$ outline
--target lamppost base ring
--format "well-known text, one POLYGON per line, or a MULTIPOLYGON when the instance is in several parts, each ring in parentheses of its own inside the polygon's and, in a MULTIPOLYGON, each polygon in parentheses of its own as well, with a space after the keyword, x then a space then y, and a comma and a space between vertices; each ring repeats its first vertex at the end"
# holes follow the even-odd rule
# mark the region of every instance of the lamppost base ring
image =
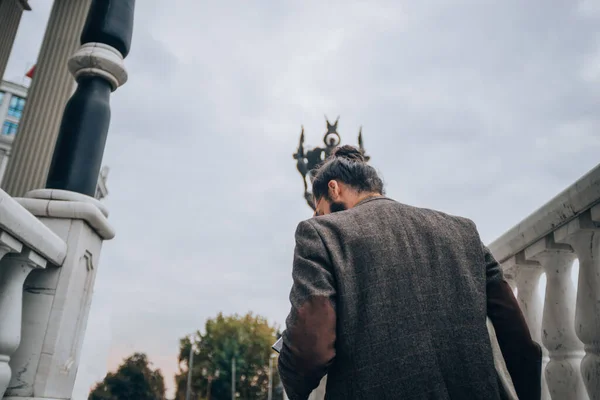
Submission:
POLYGON ((68 66, 69 70, 76 80, 83 76, 95 76, 103 78, 111 83, 112 91, 114 91, 128 80, 128 75, 124 64, 124 60, 122 54, 118 50, 111 46, 101 43, 86 43, 80 47, 77 51, 68 61, 68 66))

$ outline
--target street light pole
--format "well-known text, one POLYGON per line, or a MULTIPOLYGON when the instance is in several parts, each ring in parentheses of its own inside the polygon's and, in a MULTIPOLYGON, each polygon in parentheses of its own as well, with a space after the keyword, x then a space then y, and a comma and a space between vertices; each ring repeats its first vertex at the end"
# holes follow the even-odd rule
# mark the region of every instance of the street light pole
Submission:
POLYGON ((273 384, 273 376, 272 372, 273 368, 273 360, 275 356, 274 354, 271 354, 269 360, 269 367, 268 386, 268 400, 272 400, 273 384))
POLYGON ((92 0, 85 25, 81 35, 81 48, 69 59, 68 67, 78 83, 77 88, 65 107, 47 178, 46 188, 72 191, 94 197, 110 123, 110 94, 127 81, 127 74, 123 61, 128 54, 131 46, 135 0, 92 0))
POLYGON ((194 354, 193 347, 193 343, 190 337, 190 351, 189 355, 188 372, 187 382, 186 395, 186 400, 191 400, 191 388, 192 380, 193 360, 194 354))
POLYGON ((235 400, 236 398, 236 361, 234 356, 232 359, 232 400, 235 400))

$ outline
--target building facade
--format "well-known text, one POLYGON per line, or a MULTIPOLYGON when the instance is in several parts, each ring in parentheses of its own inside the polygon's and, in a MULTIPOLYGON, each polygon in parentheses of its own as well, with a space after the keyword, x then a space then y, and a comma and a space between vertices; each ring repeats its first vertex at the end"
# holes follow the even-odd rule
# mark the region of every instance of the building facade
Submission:
MULTIPOLYGON (((0 184, 4 177, 11 154, 13 143, 17 134, 19 125, 26 102, 28 92, 28 88, 23 85, 8 81, 0 81, 0 124, 1 128, 0 135, 0 184)), ((106 180, 108 175, 108 167, 104 167, 101 172, 98 179, 98 186, 96 192, 96 198, 101 199, 107 196, 108 192, 106 184, 106 180)))
POLYGON ((0 182, 1 182, 7 167, 14 139, 16 135, 19 123, 21 118, 27 95, 27 88, 22 85, 6 81, 0 81, 0 124, 1 128, 0 135, 0 182))

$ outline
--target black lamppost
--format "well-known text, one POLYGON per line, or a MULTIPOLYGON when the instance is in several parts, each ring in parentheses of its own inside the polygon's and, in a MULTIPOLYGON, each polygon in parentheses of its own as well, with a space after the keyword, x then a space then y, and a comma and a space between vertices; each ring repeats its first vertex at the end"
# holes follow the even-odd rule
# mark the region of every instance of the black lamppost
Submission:
POLYGON ((68 190, 94 197, 110 122, 110 94, 127 81, 127 74, 123 62, 130 50, 133 27, 135 0, 92 0, 84 28, 81 35, 81 47, 69 60, 68 67, 78 83, 76 91, 66 104, 45 188, 68 190))
MULTIPOLYGON (((337 131, 339 116, 332 125, 325 116, 327 128, 323 138, 324 147, 316 147, 313 149, 304 151, 304 127, 302 127, 298 149, 292 157, 297 160, 297 168, 302 176, 304 185, 304 196, 309 206, 314 210, 312 194, 309 190, 307 180, 311 180, 313 170, 323 162, 341 142, 340 134, 337 131)), ((362 136, 362 126, 359 130, 358 139, 359 149, 363 154, 367 162, 371 158, 365 154, 362 136)))

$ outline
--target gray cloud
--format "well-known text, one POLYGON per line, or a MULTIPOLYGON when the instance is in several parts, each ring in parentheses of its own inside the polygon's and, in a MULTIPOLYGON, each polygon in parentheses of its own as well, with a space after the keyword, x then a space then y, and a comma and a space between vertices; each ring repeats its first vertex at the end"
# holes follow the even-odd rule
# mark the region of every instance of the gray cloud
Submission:
MULTIPOLYGON (((308 145, 319 145, 324 128, 323 113, 334 119, 339 114, 343 141, 355 144, 359 126, 364 124, 364 138, 373 163, 384 175, 390 196, 405 202, 467 216, 476 220, 485 241, 491 241, 597 164, 600 126, 596 112, 600 97, 600 9, 595 1, 406 1, 346 1, 287 3, 260 2, 256 4, 138 1, 133 48, 127 62, 131 80, 112 96, 113 118, 104 162, 112 167, 107 202, 118 236, 104 248, 76 396, 82 398, 92 379, 102 379, 107 356, 111 367, 134 350, 144 351, 170 375, 176 368, 177 338, 202 326, 204 320, 222 310, 227 313, 255 311, 282 325, 287 312, 294 230, 298 221, 311 215, 302 197, 302 185, 291 156, 296 147, 301 123, 306 127, 308 145)), ((47 7, 32 1, 34 10, 25 17, 7 77, 20 75, 22 60, 34 59, 42 35, 39 21, 47 17, 47 7)))

